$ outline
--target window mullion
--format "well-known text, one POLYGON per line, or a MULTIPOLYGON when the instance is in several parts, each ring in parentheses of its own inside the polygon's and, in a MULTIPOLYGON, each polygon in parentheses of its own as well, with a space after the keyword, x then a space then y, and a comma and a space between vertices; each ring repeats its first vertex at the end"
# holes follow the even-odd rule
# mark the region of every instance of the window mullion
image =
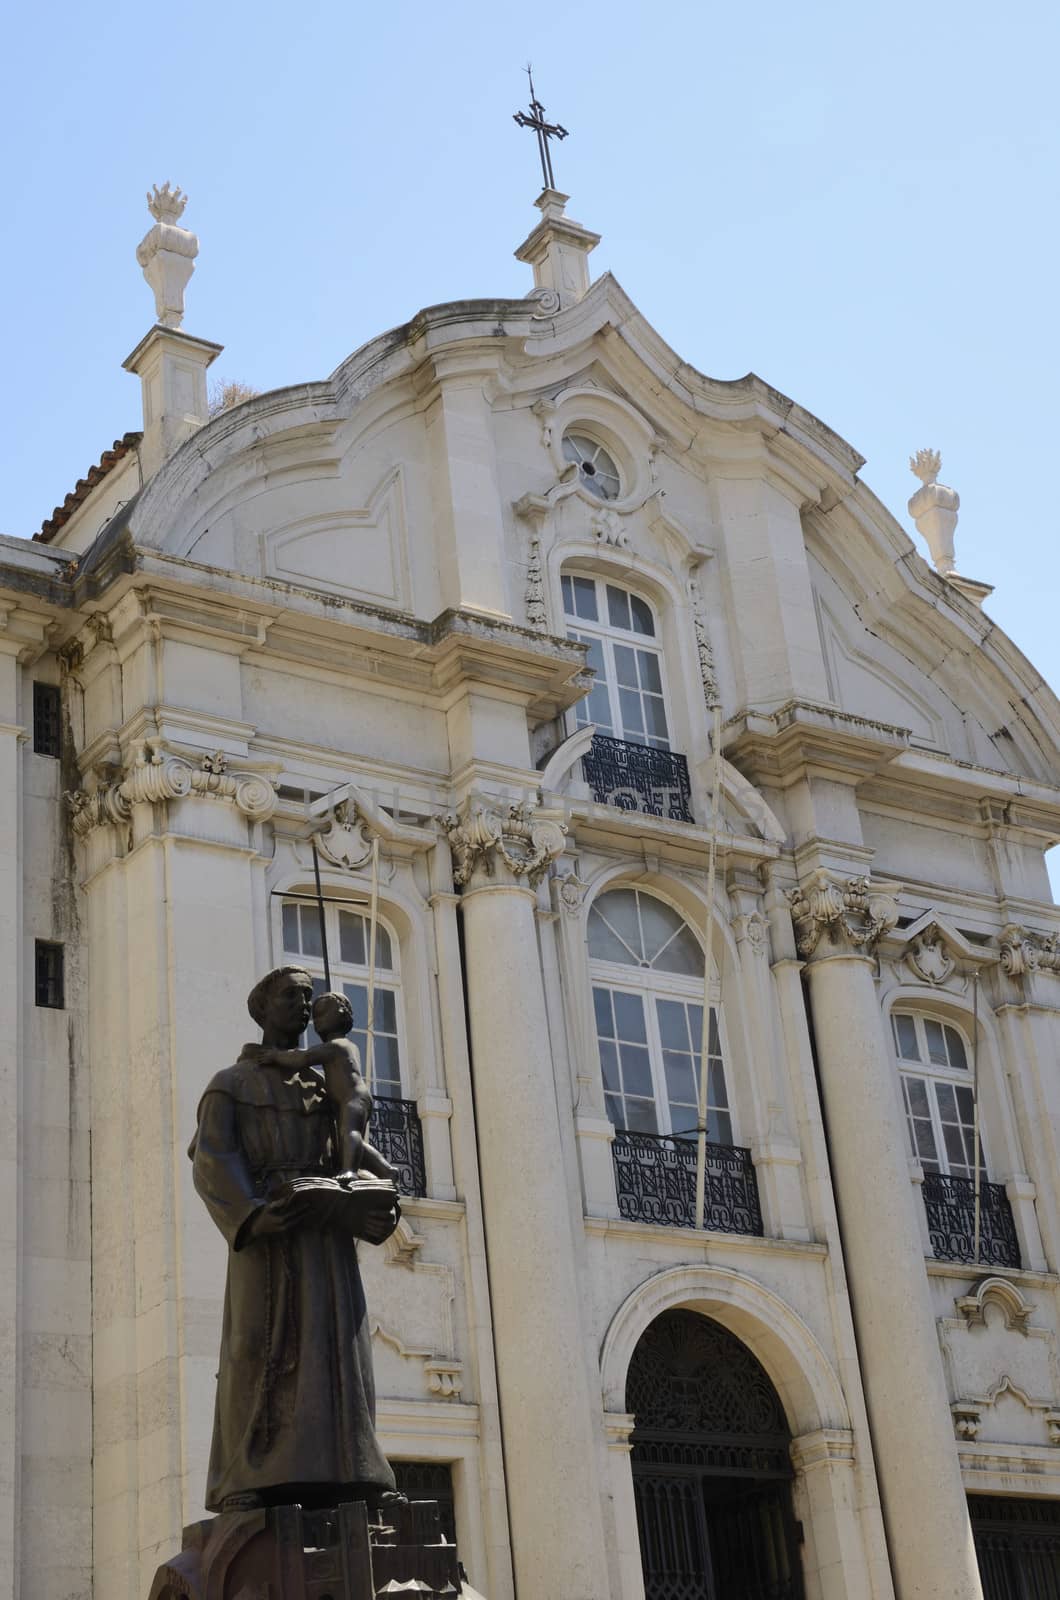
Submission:
POLYGON ((936 1089, 936 1081, 928 1076, 924 1080, 928 1094, 928 1100, 936 1148, 936 1157, 941 1171, 948 1175, 950 1170, 950 1164, 941 1115, 938 1104, 936 1089))
POLYGON ((617 677, 617 665, 614 655, 614 639, 609 633, 601 639, 606 667, 607 686, 612 724, 616 737, 625 740, 626 732, 622 716, 617 677))
POLYGON ((655 994, 651 989, 640 990, 647 1017, 646 1021, 648 1036, 649 1057, 655 1094, 657 1120, 660 1134, 671 1134, 672 1124, 664 1068, 655 994))

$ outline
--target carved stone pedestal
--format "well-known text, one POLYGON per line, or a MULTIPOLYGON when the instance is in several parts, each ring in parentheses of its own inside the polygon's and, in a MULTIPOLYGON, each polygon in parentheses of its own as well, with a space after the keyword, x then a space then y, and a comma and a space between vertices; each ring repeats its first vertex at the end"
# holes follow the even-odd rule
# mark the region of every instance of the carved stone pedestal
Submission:
POLYGON ((158 1569, 148 1600, 382 1600, 382 1596, 406 1596, 420 1600, 443 1600, 469 1593, 461 1584, 456 1547, 442 1538, 436 1501, 418 1501, 389 1508, 370 1524, 364 1502, 345 1503, 334 1509, 310 1510, 294 1505, 223 1514, 186 1527, 181 1553, 158 1569))

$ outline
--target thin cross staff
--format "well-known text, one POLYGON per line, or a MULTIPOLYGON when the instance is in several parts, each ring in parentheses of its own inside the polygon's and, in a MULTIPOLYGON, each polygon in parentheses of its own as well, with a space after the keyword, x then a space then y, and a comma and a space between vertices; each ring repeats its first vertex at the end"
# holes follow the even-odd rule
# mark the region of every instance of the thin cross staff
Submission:
MULTIPOLYGON (((379 886, 379 836, 376 832, 372 841, 370 890, 368 900, 369 917, 367 1006, 365 1059, 362 1065, 365 1084, 370 1087, 373 1066, 375 1027, 374 1018, 379 886)), ((316 901, 324 972, 325 989, 330 992, 332 987, 327 935, 327 925, 325 907, 328 902, 323 893, 317 844, 315 833, 311 838, 315 891, 313 896, 292 895, 287 897, 316 901)), ((344 789, 348 792, 349 785, 340 785, 312 807, 318 813, 323 806, 327 815, 331 814, 334 796, 344 789)), ((351 899, 344 902, 364 904, 363 899, 355 902, 351 899)))
POLYGON ((529 114, 520 110, 512 116, 519 127, 532 128, 536 133, 544 185, 548 189, 556 189, 549 142, 553 138, 561 140, 568 136, 568 130, 559 123, 548 123, 544 105, 537 99, 532 76, 532 67, 528 64, 525 70, 529 79, 530 97, 530 109, 529 114))
POLYGON ((716 698, 712 706, 712 761, 711 804, 707 875, 707 909, 703 1017, 697 1101, 697 1147, 694 1226, 702 1230, 706 1224, 706 1157, 708 1102, 708 1085, 713 987, 713 945, 716 910, 714 905, 722 783, 721 704, 716 698))

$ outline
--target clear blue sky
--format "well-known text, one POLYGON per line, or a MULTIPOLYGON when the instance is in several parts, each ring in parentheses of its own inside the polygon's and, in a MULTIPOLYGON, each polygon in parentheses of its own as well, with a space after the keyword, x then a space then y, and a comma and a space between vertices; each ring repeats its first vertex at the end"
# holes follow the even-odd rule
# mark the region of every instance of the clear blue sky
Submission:
POLYGON ((0 132, 7 165, 0 260, 7 323, 0 531, 29 535, 112 438, 139 423, 138 385, 119 365, 152 322, 152 300, 132 253, 149 223, 143 191, 168 177, 191 195, 185 219, 202 241, 184 326, 227 347, 213 371, 263 389, 325 375, 362 342, 428 304, 482 294, 522 294, 531 285, 511 252, 532 225, 539 182, 533 139, 510 119, 526 99, 525 60, 533 60, 540 98, 571 135, 556 151, 556 176, 573 216, 604 235, 592 266, 610 270, 684 359, 717 378, 754 371, 824 419, 868 458, 862 476, 908 528, 909 452, 935 444, 963 501, 956 546, 960 570, 998 586, 986 608, 1054 684, 1060 683, 1056 582, 1055 391, 1060 369, 1056 315, 1060 15, 1055 5, 940 0, 749 5, 585 3, 545 6, 402 0, 370 7, 331 0, 76 4, 15 10, 0 65, 0 132))

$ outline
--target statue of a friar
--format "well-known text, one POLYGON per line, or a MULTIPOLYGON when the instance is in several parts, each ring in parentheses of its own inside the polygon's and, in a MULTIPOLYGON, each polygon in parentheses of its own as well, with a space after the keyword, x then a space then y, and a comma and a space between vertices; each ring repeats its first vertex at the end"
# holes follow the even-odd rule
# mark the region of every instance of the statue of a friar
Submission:
POLYGON ((354 1239, 380 1244, 392 1233, 399 1219, 397 1190, 385 1176, 368 1177, 340 1170, 347 1144, 315 1052, 306 1052, 300 1063, 290 1055, 310 1021, 313 994, 310 976, 296 967, 282 967, 264 977, 248 996, 248 1011, 263 1032, 261 1045, 244 1045, 239 1061, 215 1074, 202 1098, 191 1148, 195 1186, 229 1245, 229 1256, 212 1446, 205 1503, 210 1511, 249 1511, 265 1505, 332 1506, 357 1499, 375 1507, 395 1496, 394 1475, 376 1439, 370 1332, 354 1239))

